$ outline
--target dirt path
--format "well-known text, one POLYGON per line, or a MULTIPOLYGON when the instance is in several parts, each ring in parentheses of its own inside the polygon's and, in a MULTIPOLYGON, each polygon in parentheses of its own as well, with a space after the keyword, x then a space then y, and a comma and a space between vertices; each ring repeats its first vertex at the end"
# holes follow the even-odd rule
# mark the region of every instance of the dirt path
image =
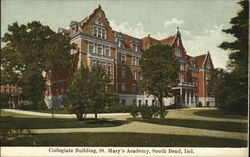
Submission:
MULTIPOLYGON (((32 133, 40 134, 51 133, 64 133, 87 132, 119 132, 142 133, 165 134, 179 135, 200 136, 204 136, 222 138, 234 139, 247 140, 248 138, 248 134, 244 133, 224 131, 213 130, 203 129, 190 128, 186 127, 171 126, 154 124, 142 122, 137 122, 133 121, 133 122, 120 126, 116 127, 88 128, 74 128, 42 129, 31 129, 32 133)), ((241 122, 247 122, 247 120, 237 119, 229 119, 217 118, 203 117, 191 114, 182 115, 184 113, 172 110, 167 115, 168 118, 185 119, 195 119, 213 121, 241 122)), ((121 120, 125 120, 132 116, 128 113, 111 113, 107 114, 98 114, 98 118, 105 118, 121 120)), ((28 111, 17 110, 11 109, 3 109, 4 111, 16 113, 21 114, 37 116, 51 117, 51 113, 43 113, 28 111)), ((53 114, 57 118, 75 118, 75 115, 71 114, 53 114)), ((92 118, 95 116, 92 114, 88 114, 87 117, 92 118)))
POLYGON ((116 127, 88 128, 75 128, 55 129, 31 129, 32 134, 33 133, 41 134, 50 133, 69 133, 90 132, 122 132, 139 133, 143 133, 164 134, 181 135, 194 136, 207 136, 212 137, 223 138, 232 139, 247 140, 247 133, 230 132, 226 131, 209 130, 205 129, 199 129, 183 127, 171 126, 169 126, 154 124, 142 122, 131 122, 131 123, 116 127))

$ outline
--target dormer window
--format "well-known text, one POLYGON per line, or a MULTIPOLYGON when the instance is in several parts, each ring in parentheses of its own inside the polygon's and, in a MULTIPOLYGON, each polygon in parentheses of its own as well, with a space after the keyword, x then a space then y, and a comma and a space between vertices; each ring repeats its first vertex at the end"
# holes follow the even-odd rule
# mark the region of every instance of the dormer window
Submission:
POLYGON ((175 55, 179 57, 181 57, 181 52, 179 48, 175 48, 175 55))
POLYGON ((140 51, 139 50, 139 45, 137 44, 133 44, 133 50, 136 52, 140 51))
POLYGON ((119 39, 117 39, 118 47, 122 47, 123 49, 124 45, 123 47, 124 43, 123 45, 123 40, 119 39))
POLYGON ((103 26, 103 21, 102 23, 101 19, 97 19, 99 20, 96 20, 96 24, 102 26, 103 26))
POLYGON ((105 28, 101 27, 95 25, 94 28, 94 36, 105 39, 106 37, 106 35, 105 28))

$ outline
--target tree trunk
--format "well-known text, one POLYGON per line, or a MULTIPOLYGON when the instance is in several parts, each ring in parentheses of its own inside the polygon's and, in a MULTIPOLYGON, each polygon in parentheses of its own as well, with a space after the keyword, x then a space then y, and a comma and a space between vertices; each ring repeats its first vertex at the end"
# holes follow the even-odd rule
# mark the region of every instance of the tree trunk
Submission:
POLYGON ((95 112, 95 120, 97 120, 97 112, 95 112))
POLYGON ((81 121, 79 120, 82 120, 83 116, 83 114, 81 113, 76 113, 77 119, 77 120, 81 121))
POLYGON ((163 98, 164 97, 160 96, 158 98, 160 105, 160 118, 163 119, 165 118, 165 112, 163 108, 163 98))

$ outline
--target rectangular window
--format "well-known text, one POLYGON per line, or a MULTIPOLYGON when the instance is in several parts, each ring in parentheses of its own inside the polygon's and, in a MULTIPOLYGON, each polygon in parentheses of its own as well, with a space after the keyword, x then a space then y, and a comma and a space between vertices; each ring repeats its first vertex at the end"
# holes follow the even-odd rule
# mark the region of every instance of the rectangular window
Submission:
POLYGON ((118 47, 123 47, 123 41, 121 39, 117 39, 118 47))
POLYGON ((106 34, 105 29, 100 27, 94 26, 94 36, 101 38, 105 38, 106 34))
POLYGON ((89 41, 88 45, 88 49, 89 53, 94 53, 94 43, 90 41, 89 41))
POLYGON ((103 69, 105 73, 106 71, 106 64, 103 64, 103 69))
POLYGON ((139 80, 142 80, 142 72, 143 71, 139 70, 139 80))
POLYGON ((121 57, 121 61, 124 65, 126 62, 126 55, 122 55, 121 57))
POLYGON ((136 56, 133 56, 132 59, 132 65, 136 66, 136 56))
POLYGON ((122 91, 125 91, 125 83, 122 83, 121 88, 122 91))
POLYGON ((180 82, 182 82, 183 84, 184 80, 184 75, 182 74, 180 74, 180 82))
POLYGON ((126 105, 126 103, 125 99, 122 99, 122 105, 126 105))
POLYGON ((135 44, 133 44, 133 50, 136 52, 140 51, 139 50, 139 45, 135 44))
POLYGON ((132 84, 132 92, 135 93, 136 93, 136 84, 132 84))
POLYGON ((98 54, 102 55, 102 45, 100 44, 98 44, 98 49, 97 50, 98 54))
POLYGON ((108 74, 111 74, 111 64, 108 64, 108 74))
POLYGON ((133 99, 133 105, 138 105, 136 103, 136 99, 133 99))
POLYGON ((175 51, 176 56, 180 57, 181 55, 180 49, 178 48, 176 48, 175 51))
POLYGON ((132 70, 132 80, 136 80, 136 70, 132 70))
POLYGON ((125 79, 125 68, 122 68, 122 79, 125 79))
POLYGON ((106 56, 110 56, 110 46, 105 46, 105 54, 106 56))

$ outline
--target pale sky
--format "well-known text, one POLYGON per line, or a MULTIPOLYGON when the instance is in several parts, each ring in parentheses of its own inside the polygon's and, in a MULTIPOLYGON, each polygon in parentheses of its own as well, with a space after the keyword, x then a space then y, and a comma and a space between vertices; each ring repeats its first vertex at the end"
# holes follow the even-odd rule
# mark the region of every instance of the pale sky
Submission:
POLYGON ((240 0, 133 0, 76 0, 1 0, 1 36, 7 32, 8 25, 16 21, 20 24, 26 24, 34 20, 40 21, 43 25, 49 25, 55 32, 60 27, 65 28, 69 27, 71 20, 75 20, 79 21, 91 14, 100 3, 113 29, 136 37, 141 38, 151 34, 151 37, 158 39, 162 39, 172 35, 176 34, 176 27, 179 26, 182 37, 183 43, 188 55, 194 56, 203 54, 210 51, 215 67, 225 67, 228 56, 227 52, 217 47, 221 42, 226 40, 230 41, 234 40, 231 36, 221 32, 221 29, 230 28, 229 20, 235 16, 240 9, 240 6, 236 3, 240 0))

